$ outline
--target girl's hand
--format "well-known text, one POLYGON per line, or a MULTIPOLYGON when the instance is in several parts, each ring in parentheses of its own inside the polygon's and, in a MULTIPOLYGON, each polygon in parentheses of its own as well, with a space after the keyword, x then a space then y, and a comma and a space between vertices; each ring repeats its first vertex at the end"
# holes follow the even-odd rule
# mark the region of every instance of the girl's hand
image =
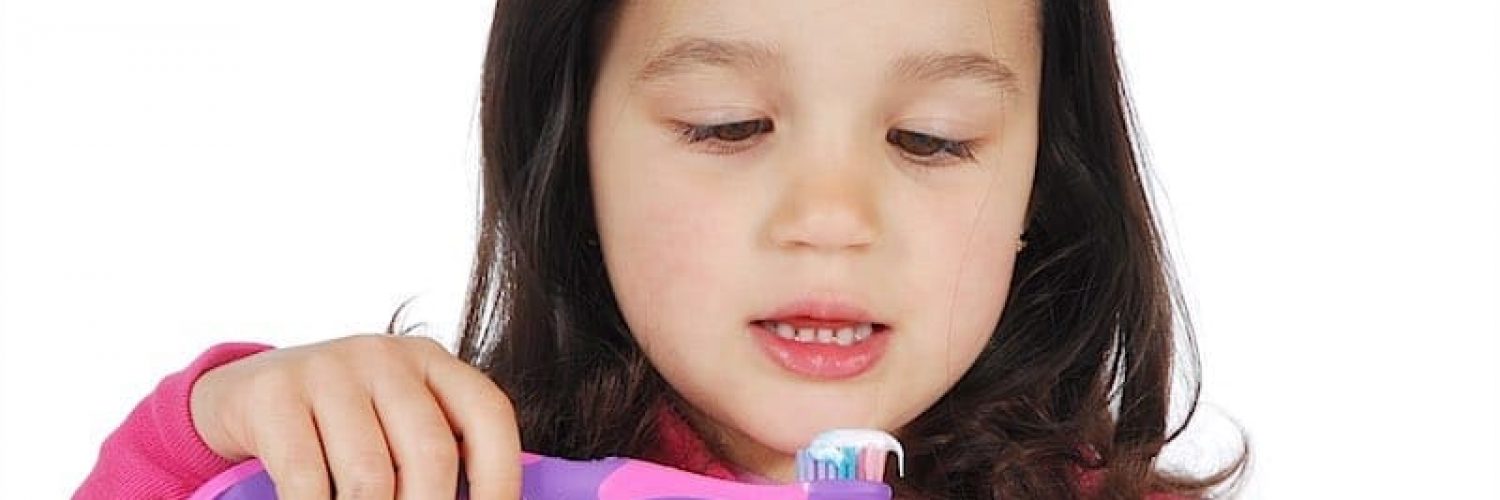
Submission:
POLYGON ((480 371, 450 355, 441 345, 427 338, 364 334, 310 345, 268 351, 215 368, 201 376, 191 391, 192 422, 210 449, 234 462, 253 456, 261 459, 283 500, 325 500, 335 488, 339 499, 454 499, 462 456, 471 499, 519 498, 521 472, 518 431, 512 407, 506 395, 480 371))

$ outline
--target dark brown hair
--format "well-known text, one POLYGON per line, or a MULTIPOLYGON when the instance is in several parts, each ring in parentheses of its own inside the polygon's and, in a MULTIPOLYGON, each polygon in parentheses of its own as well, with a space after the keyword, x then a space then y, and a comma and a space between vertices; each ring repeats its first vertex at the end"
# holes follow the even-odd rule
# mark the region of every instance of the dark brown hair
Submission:
MULTIPOLYGON (((975 364, 935 405, 898 432, 910 456, 907 477, 895 482, 899 495, 938 498, 1072 498, 1080 496, 1080 470, 1101 470, 1100 498, 1135 498, 1150 490, 1198 495, 1241 475, 1247 454, 1206 478, 1181 477, 1157 470, 1154 459, 1191 419, 1198 395, 1196 346, 1147 195, 1115 48, 1107 0, 1040 0, 1043 51, 1039 146, 1033 191, 1026 218, 1028 247, 1019 255, 1003 316, 975 364), (1178 426, 1168 424, 1174 373, 1183 382, 1175 390, 1190 410, 1178 426)), ((587 166, 586 126, 602 40, 607 37, 615 2, 580 0, 498 0, 485 61, 481 113, 483 169, 481 226, 458 356, 485 371, 515 401, 524 449, 563 457, 642 456, 656 440, 652 410, 677 398, 635 343, 617 307, 598 246, 587 166)))

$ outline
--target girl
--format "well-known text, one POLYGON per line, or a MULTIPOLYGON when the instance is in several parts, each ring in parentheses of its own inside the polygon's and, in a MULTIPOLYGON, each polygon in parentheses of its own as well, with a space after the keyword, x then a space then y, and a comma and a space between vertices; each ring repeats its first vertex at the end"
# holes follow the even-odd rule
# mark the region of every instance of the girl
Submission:
POLYGON ((1130 498, 1161 494, 1196 496, 1236 475, 1244 459, 1205 479, 1157 471, 1153 459, 1181 429, 1167 420, 1174 368, 1194 378, 1192 332, 1181 331, 1188 367, 1174 367, 1175 291, 1133 148, 1106 0, 1001 0, 818 2, 503 0, 497 6, 485 66, 482 106, 484 172, 481 234, 457 359, 427 340, 365 335, 281 350, 247 344, 220 345, 162 384, 109 440, 79 497, 180 496, 239 459, 261 457, 286 498, 450 498, 461 466, 477 499, 516 496, 520 448, 561 457, 637 456, 705 474, 748 481, 789 481, 793 453, 819 431, 836 427, 880 427, 900 437, 911 457, 906 478, 892 479, 902 498, 1130 498))

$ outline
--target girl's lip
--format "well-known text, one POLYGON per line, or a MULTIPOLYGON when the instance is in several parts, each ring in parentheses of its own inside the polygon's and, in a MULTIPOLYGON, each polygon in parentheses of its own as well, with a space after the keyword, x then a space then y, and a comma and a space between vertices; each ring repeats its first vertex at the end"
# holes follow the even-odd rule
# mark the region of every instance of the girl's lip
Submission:
POLYGON ((800 342, 779 337, 775 332, 765 327, 763 322, 753 322, 749 327, 753 336, 763 352, 775 363, 788 371, 810 378, 822 380, 838 380, 856 377, 872 368, 883 356, 890 337, 888 329, 878 329, 867 339, 848 346, 810 342, 800 342))
POLYGON ((869 312, 852 301, 840 298, 812 298, 798 300, 785 304, 755 319, 757 321, 771 321, 786 322, 797 320, 830 323, 879 323, 869 312))

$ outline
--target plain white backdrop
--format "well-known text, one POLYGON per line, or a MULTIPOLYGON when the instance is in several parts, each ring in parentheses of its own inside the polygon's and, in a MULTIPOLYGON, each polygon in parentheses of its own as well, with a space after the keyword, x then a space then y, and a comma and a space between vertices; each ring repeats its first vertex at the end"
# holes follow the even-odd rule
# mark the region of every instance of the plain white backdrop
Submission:
MULTIPOLYGON (((433 2, 271 1, 232 4, 183 0, 83 1, 0 0, 0 499, 66 498, 90 470, 101 441, 160 379, 215 342, 246 339, 287 346, 381 328, 398 303, 416 295, 413 321, 427 321, 431 336, 452 337, 469 266, 475 202, 477 92, 491 2, 481 0, 433 2)), ((1120 45, 1155 173, 1154 186, 1203 349, 1206 422, 1232 417, 1251 437, 1255 460, 1245 493, 1250 498, 1500 496, 1486 478, 1500 470, 1500 101, 1500 1, 1116 0, 1120 45)), ((1204 431, 1209 456, 1232 435, 1204 431)))

